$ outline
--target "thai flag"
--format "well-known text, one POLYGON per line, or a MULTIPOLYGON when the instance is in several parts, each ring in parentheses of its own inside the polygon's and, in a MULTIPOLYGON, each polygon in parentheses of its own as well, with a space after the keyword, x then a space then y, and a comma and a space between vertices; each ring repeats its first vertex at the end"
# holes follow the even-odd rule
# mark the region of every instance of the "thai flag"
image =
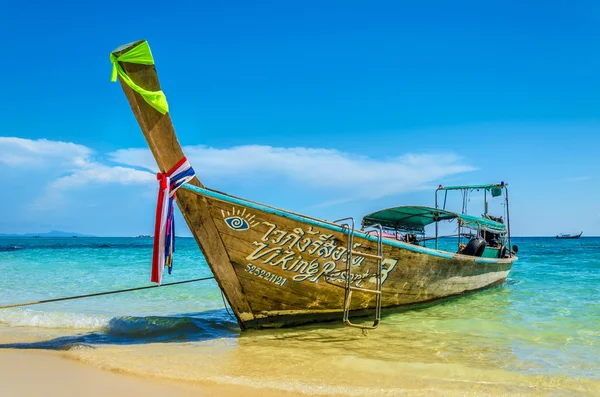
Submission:
POLYGON ((153 249, 151 281, 161 284, 163 271, 165 266, 169 267, 169 273, 171 273, 172 263, 172 255, 174 251, 175 236, 174 225, 174 204, 176 200, 176 190, 182 185, 190 181, 195 175, 194 171, 187 159, 184 157, 170 170, 166 173, 158 173, 159 186, 154 236, 154 245, 153 249))

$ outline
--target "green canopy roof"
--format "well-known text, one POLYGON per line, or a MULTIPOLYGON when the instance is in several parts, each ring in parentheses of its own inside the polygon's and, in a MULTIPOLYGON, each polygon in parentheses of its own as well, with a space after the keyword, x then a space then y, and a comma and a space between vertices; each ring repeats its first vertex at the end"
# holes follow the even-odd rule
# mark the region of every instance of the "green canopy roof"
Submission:
POLYGON ((405 206, 392 208, 382 210, 368 215, 363 218, 363 226, 379 224, 384 227, 412 231, 424 231, 424 227, 439 220, 448 220, 457 218, 457 214, 444 210, 420 206, 405 206))
POLYGON ((506 229, 504 224, 484 218, 464 214, 460 214, 440 209, 420 206, 401 206, 382 210, 368 215, 364 217, 362 222, 363 226, 367 226, 379 224, 383 227, 407 231, 424 232, 424 227, 437 221, 459 219, 463 227, 486 230, 496 233, 504 233, 506 229))
POLYGON ((480 217, 464 214, 458 214, 458 217, 462 226, 473 229, 480 229, 489 231, 495 233, 501 234, 506 232, 506 228, 504 224, 499 222, 494 221, 486 218, 480 217))
POLYGON ((448 186, 442 186, 441 184, 438 190, 453 190, 474 189, 486 189, 486 190, 494 188, 503 188, 508 186, 508 184, 486 184, 482 185, 470 185, 448 186))

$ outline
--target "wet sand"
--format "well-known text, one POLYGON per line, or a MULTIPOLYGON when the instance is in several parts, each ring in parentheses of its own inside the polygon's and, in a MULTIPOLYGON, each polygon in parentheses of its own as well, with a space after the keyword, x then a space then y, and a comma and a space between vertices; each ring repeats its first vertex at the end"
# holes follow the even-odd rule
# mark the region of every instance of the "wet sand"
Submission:
POLYGON ((4 397, 31 397, 36 396, 55 397, 122 397, 129 396, 164 397, 216 396, 263 396, 267 397, 284 396, 298 396, 302 394, 269 389, 195 382, 178 382, 149 377, 127 375, 116 372, 101 370, 67 358, 64 353, 34 350, 8 350, 0 350, 0 394, 4 397))

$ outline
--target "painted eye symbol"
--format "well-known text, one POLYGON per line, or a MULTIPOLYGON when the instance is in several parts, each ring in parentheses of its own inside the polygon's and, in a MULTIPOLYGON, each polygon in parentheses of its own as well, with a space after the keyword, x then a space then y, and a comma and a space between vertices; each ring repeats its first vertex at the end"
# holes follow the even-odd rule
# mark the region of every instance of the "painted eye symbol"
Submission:
POLYGON ((232 229, 237 231, 246 230, 250 227, 248 223, 245 219, 242 218, 237 216, 232 216, 234 217, 229 217, 225 219, 224 219, 228 226, 232 229))

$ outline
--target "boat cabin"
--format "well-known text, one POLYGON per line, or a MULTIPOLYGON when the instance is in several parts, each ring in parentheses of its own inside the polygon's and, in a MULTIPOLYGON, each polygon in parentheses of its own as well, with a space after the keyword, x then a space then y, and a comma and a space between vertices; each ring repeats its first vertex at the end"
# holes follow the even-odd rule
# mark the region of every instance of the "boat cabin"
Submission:
POLYGON ((384 231, 384 237, 398 240, 417 245, 427 246, 427 242, 432 242, 438 250, 442 244, 442 250, 471 256, 491 258, 504 258, 511 257, 517 250, 516 246, 510 251, 510 229, 508 209, 508 197, 507 184, 500 184, 439 187, 436 191, 436 207, 416 206, 403 206, 384 209, 365 216, 362 221, 363 229, 380 225, 384 231), (483 191, 484 209, 483 213, 479 216, 467 214, 470 193, 483 191), (447 200, 449 191, 460 191, 462 198, 462 207, 461 212, 450 211, 446 209, 447 200), (503 196, 504 215, 494 216, 488 213, 488 194, 493 198, 503 196), (454 224, 454 233, 443 235, 439 234, 441 223, 454 224), (425 227, 435 224, 435 235, 427 238, 425 227), (443 192, 443 203, 440 208, 438 198, 438 192, 443 192))

